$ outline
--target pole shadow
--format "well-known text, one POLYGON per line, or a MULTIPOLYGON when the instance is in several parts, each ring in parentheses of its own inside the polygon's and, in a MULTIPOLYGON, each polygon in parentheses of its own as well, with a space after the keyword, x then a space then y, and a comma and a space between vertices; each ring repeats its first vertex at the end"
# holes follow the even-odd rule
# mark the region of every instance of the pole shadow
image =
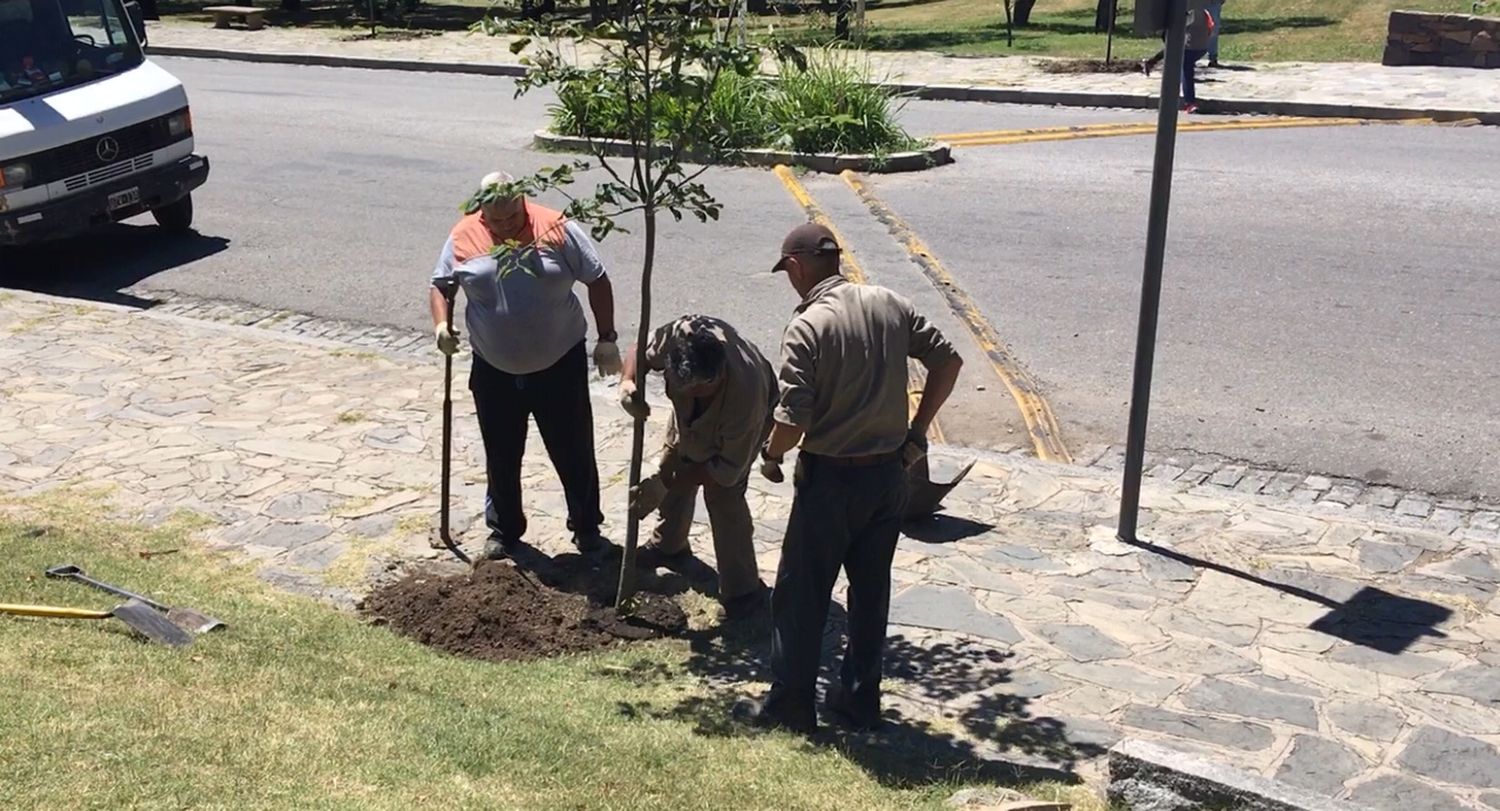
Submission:
POLYGON ((1145 541, 1123 540, 1129 545, 1201 570, 1211 570, 1327 607, 1331 611, 1311 624, 1308 628, 1355 644, 1389 654, 1400 654, 1423 637, 1447 638, 1437 627, 1453 615, 1452 609, 1428 601, 1396 595, 1373 586, 1360 587, 1352 596, 1342 600, 1302 587, 1257 576, 1226 565, 1189 555, 1145 541))

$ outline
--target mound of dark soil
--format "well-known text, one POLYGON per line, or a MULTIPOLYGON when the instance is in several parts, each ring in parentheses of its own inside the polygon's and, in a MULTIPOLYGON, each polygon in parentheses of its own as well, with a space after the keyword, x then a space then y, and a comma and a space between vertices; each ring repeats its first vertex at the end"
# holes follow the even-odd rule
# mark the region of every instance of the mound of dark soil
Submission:
POLYGON ((1139 60, 1117 58, 1109 63, 1094 59, 1060 59, 1039 61, 1038 66, 1043 72, 1051 74, 1116 73, 1140 73, 1141 69, 1139 60))
POLYGON ((365 602, 365 614, 422 643, 455 654, 492 661, 529 659, 593 650, 626 641, 650 639, 679 634, 686 630, 687 618, 674 601, 661 595, 639 592, 633 616, 623 620, 607 602, 553 588, 506 562, 484 562, 471 572, 444 576, 417 572, 371 593, 365 602))

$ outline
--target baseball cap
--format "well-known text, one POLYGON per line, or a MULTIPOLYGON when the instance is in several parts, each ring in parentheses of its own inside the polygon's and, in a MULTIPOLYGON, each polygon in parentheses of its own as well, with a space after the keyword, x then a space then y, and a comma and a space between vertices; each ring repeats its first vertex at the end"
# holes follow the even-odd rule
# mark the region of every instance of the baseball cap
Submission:
POLYGON ((817 223, 805 223, 794 228, 783 241, 781 248, 781 257, 772 269, 773 273, 784 269, 784 262, 789 255, 821 255, 840 252, 840 248, 836 239, 830 229, 817 223))

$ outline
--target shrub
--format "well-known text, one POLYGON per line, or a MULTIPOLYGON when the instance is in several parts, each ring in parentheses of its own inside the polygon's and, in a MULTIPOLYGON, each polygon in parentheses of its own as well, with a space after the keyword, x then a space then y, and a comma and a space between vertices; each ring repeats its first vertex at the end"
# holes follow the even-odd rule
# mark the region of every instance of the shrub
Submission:
POLYGON ((896 121, 900 107, 890 90, 872 83, 868 68, 856 65, 833 50, 827 50, 803 67, 786 65, 778 82, 772 110, 778 131, 788 146, 800 152, 881 153, 911 148, 916 143, 896 121))
MULTIPOLYGON (((804 66, 786 65, 779 76, 765 77, 724 73, 718 77, 704 113, 718 148, 733 150, 770 147, 804 152, 887 153, 917 146, 896 120, 901 107, 891 92, 870 82, 869 70, 832 50, 823 52, 804 66)), ((619 138, 627 132, 625 111, 626 89, 619 79, 592 75, 578 78, 563 86, 551 111, 553 132, 576 137, 619 138)), ((656 130, 662 137, 683 127, 681 106, 673 98, 656 98, 656 130)))

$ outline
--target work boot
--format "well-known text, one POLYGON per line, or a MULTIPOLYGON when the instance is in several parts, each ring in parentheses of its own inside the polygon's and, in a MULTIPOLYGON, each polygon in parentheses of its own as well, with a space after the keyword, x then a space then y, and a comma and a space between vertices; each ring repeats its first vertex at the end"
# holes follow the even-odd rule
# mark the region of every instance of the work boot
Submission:
POLYGON ((746 697, 736 701, 731 710, 731 717, 738 722, 759 729, 773 730, 777 729, 788 731, 807 736, 815 735, 817 728, 815 720, 794 720, 782 717, 779 713, 768 709, 762 701, 746 697))
POLYGON ((674 552, 665 550, 657 543, 647 543, 638 547, 635 560, 637 567, 652 570, 663 567, 668 567, 687 558, 690 554, 690 549, 686 548, 674 552))
POLYGON ((750 592, 722 601, 723 610, 726 621, 738 621, 752 617, 762 610, 767 604, 768 588, 762 583, 750 592))
POLYGON ((836 724, 852 731, 861 732, 877 731, 883 724, 877 704, 873 710, 869 708, 857 708, 852 700, 848 697, 840 684, 829 685, 824 703, 824 709, 836 724))

